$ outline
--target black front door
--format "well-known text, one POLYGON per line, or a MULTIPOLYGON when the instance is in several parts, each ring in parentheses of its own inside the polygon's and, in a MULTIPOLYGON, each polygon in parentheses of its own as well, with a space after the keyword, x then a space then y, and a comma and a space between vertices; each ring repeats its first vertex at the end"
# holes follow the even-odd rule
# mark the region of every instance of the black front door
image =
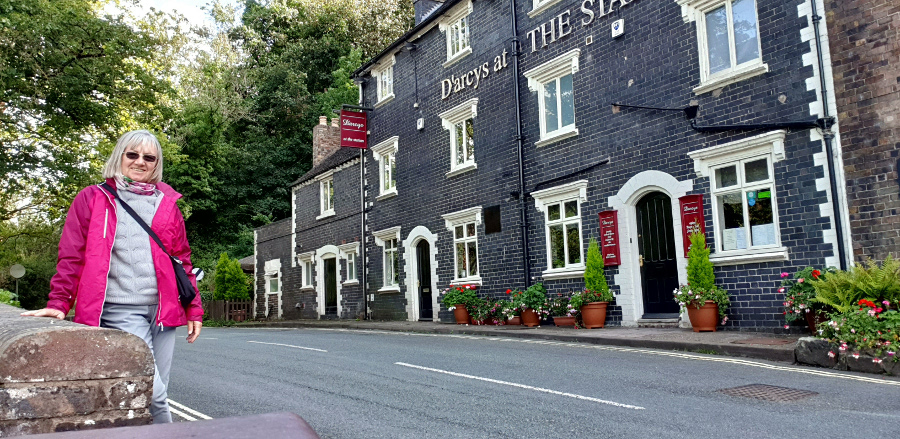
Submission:
POLYGON ((671 199, 663 193, 653 192, 643 197, 636 206, 638 221, 638 241, 640 257, 644 310, 644 318, 658 318, 677 317, 679 308, 673 298, 673 291, 678 285, 675 244, 671 204, 671 199))
POLYGON ((325 316, 337 316, 337 295, 336 258, 323 259, 325 269, 324 273, 325 293, 325 316))
POLYGON ((418 269, 419 301, 420 307, 419 320, 433 320, 432 296, 431 287, 430 247, 427 241, 421 240, 416 248, 417 263, 418 269))

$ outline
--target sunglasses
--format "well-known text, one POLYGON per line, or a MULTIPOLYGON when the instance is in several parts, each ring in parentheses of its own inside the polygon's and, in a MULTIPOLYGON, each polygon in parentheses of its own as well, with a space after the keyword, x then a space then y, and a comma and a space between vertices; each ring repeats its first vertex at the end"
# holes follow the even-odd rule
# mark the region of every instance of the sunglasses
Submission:
MULTIPOLYGON (((136 152, 130 151, 125 153, 125 157, 131 160, 137 160, 142 155, 136 152)), ((143 155, 143 160, 148 163, 153 163, 157 161, 157 157, 153 155, 148 155, 143 155)))

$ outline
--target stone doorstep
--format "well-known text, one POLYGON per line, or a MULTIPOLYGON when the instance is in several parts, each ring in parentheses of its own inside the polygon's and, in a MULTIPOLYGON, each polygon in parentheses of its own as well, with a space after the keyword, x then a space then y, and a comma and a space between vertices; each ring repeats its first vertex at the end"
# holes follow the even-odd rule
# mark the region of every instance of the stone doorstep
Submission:
POLYGON ((661 318, 657 319, 649 318, 647 319, 638 319, 637 322, 639 328, 677 328, 681 320, 680 318, 661 318))

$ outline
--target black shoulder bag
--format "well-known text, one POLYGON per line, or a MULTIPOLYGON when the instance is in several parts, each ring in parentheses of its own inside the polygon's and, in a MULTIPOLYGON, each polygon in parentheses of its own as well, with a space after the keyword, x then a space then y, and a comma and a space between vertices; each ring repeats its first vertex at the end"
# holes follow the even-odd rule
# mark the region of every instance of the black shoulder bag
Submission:
POLYGON ((187 308, 196 296, 196 291, 190 281, 180 260, 169 253, 161 242, 157 235, 150 228, 136 213, 133 209, 118 196, 117 192, 106 183, 101 185, 116 198, 120 202, 122 206, 149 235, 158 245, 166 255, 170 257, 176 277, 176 282, 180 301, 183 307, 187 308))

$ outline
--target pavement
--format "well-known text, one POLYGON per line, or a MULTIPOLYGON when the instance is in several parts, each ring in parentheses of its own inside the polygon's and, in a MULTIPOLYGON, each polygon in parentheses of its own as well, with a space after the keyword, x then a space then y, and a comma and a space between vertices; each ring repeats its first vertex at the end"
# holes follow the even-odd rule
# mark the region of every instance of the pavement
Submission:
POLYGON ((694 332, 690 329, 674 328, 632 328, 612 326, 598 329, 575 329, 570 327, 542 326, 531 328, 523 326, 464 325, 436 322, 319 320, 291 320, 287 321, 258 321, 239 323, 234 327, 316 328, 390 331, 441 334, 458 334, 573 342, 617 346, 693 352, 759 359, 792 363, 796 362, 795 351, 800 335, 779 335, 763 333, 730 331, 694 332))

